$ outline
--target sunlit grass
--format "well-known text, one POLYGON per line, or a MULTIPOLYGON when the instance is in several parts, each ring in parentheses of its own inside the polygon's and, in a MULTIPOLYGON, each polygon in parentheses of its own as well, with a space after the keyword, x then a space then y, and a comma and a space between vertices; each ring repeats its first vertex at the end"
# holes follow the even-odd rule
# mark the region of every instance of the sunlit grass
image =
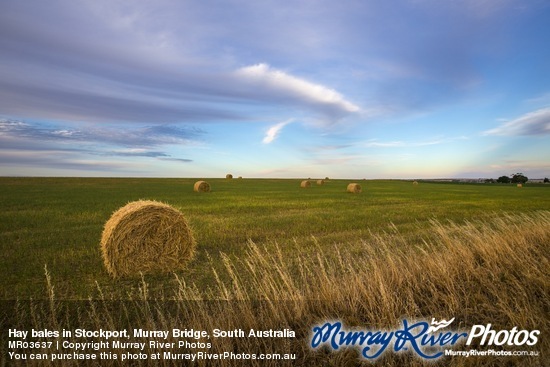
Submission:
MULTIPOLYGON (((256 353, 295 353, 298 359, 291 361, 245 361, 249 366, 306 366, 319 365, 350 366, 359 365, 358 352, 348 348, 335 352, 308 349, 311 326, 336 318, 350 328, 380 330, 397 328, 401 319, 422 320, 455 318, 455 327, 468 328, 475 324, 492 324, 495 330, 508 329, 549 330, 550 324, 548 317, 550 273, 550 211, 541 212, 517 215, 504 215, 490 219, 443 223, 434 219, 425 225, 422 241, 412 241, 395 226, 384 234, 372 234, 370 239, 324 246, 312 237, 311 252, 302 252, 303 240, 297 240, 285 251, 279 243, 261 245, 250 241, 244 245, 240 257, 232 258, 222 251, 217 259, 211 258, 207 266, 215 278, 208 287, 198 287, 180 274, 171 274, 176 286, 162 296, 151 298, 150 285, 145 278, 137 280, 135 289, 121 288, 109 292, 99 287, 95 302, 65 302, 57 298, 59 280, 49 267, 41 269, 46 297, 44 302, 2 303, 7 324, 21 330, 50 328, 65 329, 83 328, 112 330, 141 328, 149 330, 169 330, 183 327, 204 330, 241 328, 245 330, 290 329, 296 332, 296 338, 226 338, 212 340, 211 354, 229 351, 256 353)), ((441 363, 427 362, 412 353, 387 351, 376 363, 385 366, 542 366, 549 359, 550 342, 542 334, 537 345, 528 349, 541 352, 538 357, 508 357, 442 358, 441 363)), ((243 366, 243 360, 201 361, 197 365, 243 366)), ((181 365, 181 361, 163 360, 163 366, 181 365)), ((144 352, 149 354, 163 351, 147 346, 144 352)), ((104 361, 103 365, 125 365, 118 361, 104 361)), ((159 365, 154 361, 144 361, 141 365, 159 365)), ((506 345, 506 350, 517 349, 506 345)))

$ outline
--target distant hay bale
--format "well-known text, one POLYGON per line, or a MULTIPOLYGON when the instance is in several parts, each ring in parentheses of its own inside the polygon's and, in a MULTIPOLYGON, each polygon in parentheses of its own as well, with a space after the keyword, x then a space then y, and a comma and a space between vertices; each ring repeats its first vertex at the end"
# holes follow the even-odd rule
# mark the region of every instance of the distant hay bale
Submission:
POLYGON ((226 177, 226 179, 232 179, 233 177, 233 175, 231 174, 227 174, 226 177))
POLYGON ((328 175, 326 178, 325 176, 325 180, 328 181, 329 179, 328 175))
POLYGON ((243 179, 243 177, 242 176, 238 176, 238 179, 243 179))
POLYGON ((193 256, 195 247, 195 241, 187 221, 181 212, 166 204, 154 201, 146 201, 140 200, 132 202, 117 210, 106 223, 101 237, 101 246, 104 263, 109 274, 114 277, 120 277, 136 275, 143 273, 170 272, 183 269, 193 256))
POLYGON ((324 180, 320 179, 316 181, 317 185, 323 185, 325 183, 324 180))
POLYGON ((517 186, 518 188, 522 188, 524 186, 520 183, 518 183, 517 186))
POLYGON ((303 180, 300 185, 301 188, 309 188, 311 186, 311 182, 308 180, 303 180))
POLYGON ((418 182, 417 181, 413 181, 413 185, 418 185, 418 182))
POLYGON ((347 187, 347 192, 354 193, 361 193, 362 191, 362 189, 360 185, 356 183, 349 183, 347 187))
POLYGON ((205 181, 197 181, 194 185, 194 191, 197 192, 210 192, 211 188, 209 183, 205 181))

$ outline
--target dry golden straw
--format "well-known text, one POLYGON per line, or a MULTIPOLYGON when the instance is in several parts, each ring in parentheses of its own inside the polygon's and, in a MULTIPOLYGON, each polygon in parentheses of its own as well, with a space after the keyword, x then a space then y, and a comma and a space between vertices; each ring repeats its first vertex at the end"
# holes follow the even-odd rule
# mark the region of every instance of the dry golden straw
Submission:
POLYGON ((524 186, 520 183, 518 183, 517 186, 518 188, 522 188, 524 186))
POLYGON ((347 192, 354 193, 361 193, 362 189, 360 185, 356 183, 349 183, 347 187, 347 192))
POLYGON ((194 185, 194 191, 197 192, 210 192, 210 186, 208 182, 204 181, 197 181, 194 185))
POLYGON ((195 247, 195 241, 187 221, 181 212, 166 204, 154 201, 140 201, 132 202, 117 210, 106 223, 104 229, 101 240, 101 246, 104 263, 110 275, 116 278, 144 273, 169 272, 183 269, 193 256, 195 247))
POLYGON ((316 181, 317 185, 323 185, 324 184, 324 180, 320 179, 316 181))
POLYGON ((233 175, 231 174, 227 174, 226 177, 226 179, 232 179, 233 177, 233 175))
POLYGON ((303 180, 300 185, 301 188, 309 188, 311 186, 311 182, 308 180, 303 180))

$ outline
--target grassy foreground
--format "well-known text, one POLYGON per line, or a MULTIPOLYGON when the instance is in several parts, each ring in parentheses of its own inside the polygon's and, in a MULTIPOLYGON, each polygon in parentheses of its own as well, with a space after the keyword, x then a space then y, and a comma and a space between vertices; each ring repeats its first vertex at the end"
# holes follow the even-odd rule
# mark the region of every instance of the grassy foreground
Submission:
MULTIPOLYGON (((395 229, 384 234, 371 236, 368 241, 358 240, 345 246, 335 244, 324 249, 318 244, 312 254, 299 253, 291 263, 279 245, 265 246, 249 241, 238 260, 222 253, 222 267, 220 271, 212 268, 217 280, 208 288, 199 288, 177 275, 173 275, 178 286, 174 293, 162 299, 149 300, 148 283, 142 282, 133 300, 120 303, 109 294, 103 294, 98 300, 80 303, 56 300, 56 279, 46 274, 49 299, 43 302, 3 302, 3 325, 20 329, 72 329, 76 327, 111 330, 141 328, 152 330, 167 330, 186 327, 201 330, 244 328, 265 330, 289 328, 296 331, 296 338, 227 338, 214 340, 210 352, 274 352, 295 354, 297 359, 290 361, 252 361, 232 360, 195 362, 199 366, 353 366, 361 364, 356 349, 346 348, 337 352, 322 350, 311 351, 308 347, 311 327, 328 319, 338 319, 348 326, 378 330, 395 328, 399 319, 456 318, 455 327, 467 329, 473 325, 491 323, 495 329, 537 329, 542 331, 536 348, 541 354, 536 357, 444 357, 437 362, 425 362, 411 353, 386 352, 375 365, 393 366, 547 366, 550 359, 549 316, 550 306, 550 211, 542 211, 526 215, 504 215, 488 220, 473 220, 462 223, 431 221, 425 228, 430 235, 417 242, 395 229)), ((131 365, 182 365, 181 361, 166 360, 158 361, 145 360, 131 365)), ((102 365, 124 366, 129 364, 119 361, 103 361, 102 365)), ((66 361, 63 365, 95 365, 91 363, 66 361)), ((147 354, 161 351, 147 346, 147 354)), ((11 360, 9 365, 29 365, 11 360)), ((30 365, 51 365, 47 362, 37 362, 30 365)), ((300 241, 296 241, 293 250, 301 246, 300 241)), ((0 339, 4 348, 7 341, 0 339)))
MULTIPOLYGON (((99 243, 103 226, 113 212, 130 201, 148 199, 165 202, 181 210, 191 223, 198 245, 196 258, 178 276, 204 290, 217 281, 213 269, 219 272, 223 268, 222 253, 232 260, 242 260, 250 240, 273 251, 277 247, 290 264, 297 255, 313 257, 319 252, 332 255, 335 248, 345 248, 355 254, 363 253, 362 241, 369 243, 378 235, 397 230, 408 239, 409 247, 420 243, 432 233, 431 220, 461 224, 473 220, 485 220, 500 216, 504 213, 530 213, 550 208, 550 185, 527 185, 520 189, 510 185, 477 185, 422 182, 418 185, 403 181, 357 181, 363 186, 363 193, 356 195, 344 193, 349 180, 331 180, 321 186, 313 185, 308 189, 300 189, 300 180, 236 179, 208 179, 212 188, 212 193, 200 194, 193 192, 194 179, 39 178, 0 178, 0 250, 2 254, 0 261, 0 300, 49 298, 43 274, 45 265, 55 282, 56 295, 60 299, 84 299, 99 297, 98 286, 107 294, 115 294, 121 298, 139 291, 140 279, 112 280, 105 271, 101 258, 99 243)), ((146 277, 151 297, 162 297, 166 293, 171 294, 178 285, 171 274, 146 277)))

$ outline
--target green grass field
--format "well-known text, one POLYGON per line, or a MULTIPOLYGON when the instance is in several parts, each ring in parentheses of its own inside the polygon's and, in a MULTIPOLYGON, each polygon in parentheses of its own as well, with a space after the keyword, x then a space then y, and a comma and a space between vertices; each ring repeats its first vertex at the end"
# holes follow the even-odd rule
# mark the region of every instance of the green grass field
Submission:
MULTIPOLYGON (((99 243, 104 224, 115 210, 132 200, 149 199, 165 202, 181 210, 190 222, 198 244, 196 256, 181 275, 187 282, 194 283, 201 289, 214 284, 213 268, 219 265, 222 252, 235 260, 243 257, 248 241, 267 247, 278 245, 282 252, 291 258, 297 252, 306 254, 340 245, 352 250, 361 240, 368 241, 372 236, 397 230, 413 243, 429 236, 429 221, 464 223, 471 220, 486 219, 508 213, 529 213, 550 208, 550 185, 528 185, 520 188, 510 185, 432 183, 422 182, 417 186, 407 181, 361 180, 363 192, 357 195, 346 193, 345 189, 350 180, 330 180, 320 187, 314 183, 309 189, 300 188, 300 180, 284 179, 208 179, 213 192, 200 194, 193 191, 194 179, 96 178, 0 178, 0 201, 2 209, 0 216, 0 244, 2 253, 0 276, 3 280, 0 292, 1 299, 46 298, 45 266, 54 282, 57 299, 84 299, 97 296, 98 286, 106 292, 132 293, 139 281, 135 279, 113 280, 107 274, 102 262, 99 243)), ((174 282, 173 274, 146 276, 153 292, 169 291, 174 282)))

